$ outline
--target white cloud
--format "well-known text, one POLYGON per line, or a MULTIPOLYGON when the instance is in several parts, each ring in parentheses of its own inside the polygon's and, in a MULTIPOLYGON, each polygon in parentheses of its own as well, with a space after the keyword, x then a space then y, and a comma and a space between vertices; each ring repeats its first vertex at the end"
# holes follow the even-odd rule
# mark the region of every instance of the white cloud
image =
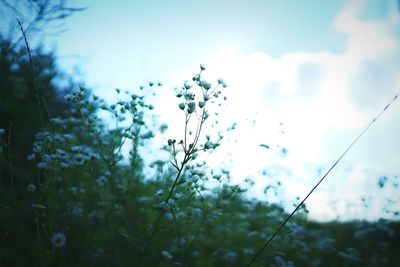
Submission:
MULTIPOLYGON (((210 161, 215 162, 226 161, 226 155, 231 155, 234 181, 239 182, 248 175, 255 176, 259 183, 260 192, 267 182, 265 177, 259 176, 259 170, 274 164, 286 165, 293 173, 292 178, 285 181, 286 193, 301 195, 316 181, 316 173, 305 169, 304 164, 311 164, 315 167, 329 165, 355 136, 353 132, 359 132, 392 98, 400 86, 400 81, 398 77, 399 63, 393 63, 392 55, 400 55, 400 42, 392 31, 399 21, 392 18, 386 21, 362 21, 358 16, 365 2, 361 1, 350 1, 333 23, 339 31, 347 35, 345 50, 341 53, 321 52, 293 52, 276 59, 263 52, 247 54, 231 49, 226 49, 204 60, 210 71, 210 81, 223 76, 229 85, 225 92, 228 98, 227 105, 220 112, 220 125, 226 126, 234 121, 239 124, 233 136, 238 142, 227 142, 210 161), (388 82, 376 92, 354 90, 354 84, 364 78, 363 67, 378 62, 390 75, 383 76, 388 82), (329 136, 334 131, 343 136, 343 143, 329 143, 329 136), (363 98, 367 104, 361 109, 354 103, 363 98), (280 156, 279 151, 283 146, 288 149, 287 157, 280 156), (271 149, 260 149, 261 142, 270 145, 271 149), (303 178, 303 183, 294 182, 298 177, 303 178), (366 97, 370 95, 373 99, 366 97)), ((332 212, 332 197, 339 197, 328 190, 316 193, 310 205, 312 218, 336 218, 337 212, 341 214, 342 218, 363 217, 366 213, 359 211, 355 212, 355 208, 346 206, 342 199, 354 201, 359 210, 359 201, 365 191, 355 188, 353 192, 346 191, 346 195, 338 200, 335 212, 332 212)), ((359 173, 352 171, 350 181, 337 176, 338 181, 328 184, 336 187, 334 191, 340 195, 340 184, 350 183, 360 185, 367 179, 359 173)), ((400 122, 392 111, 379 126, 387 131, 400 131, 400 122)), ((391 172, 398 171, 393 163, 386 167, 385 162, 399 161, 398 156, 392 152, 385 155, 385 159, 378 163, 374 161, 375 167, 382 170, 388 167, 391 172)), ((180 129, 176 119, 179 114, 165 110, 163 119, 169 122, 172 128, 180 129)), ((376 204, 375 213, 370 213, 367 218, 372 219, 383 215, 378 212, 380 206, 376 204)), ((164 95, 161 101, 176 101, 164 95)), ((396 104, 395 110, 399 111, 400 102, 396 104)), ((360 163, 369 166, 363 158, 360 163)))
POLYGON ((355 65, 360 61, 381 58, 387 54, 389 54, 398 49, 398 41, 393 38, 391 30, 393 30, 394 24, 396 22, 388 21, 364 21, 359 19, 361 11, 366 3, 366 1, 356 1, 349 1, 346 7, 338 17, 335 23, 336 26, 339 30, 348 35, 347 48, 347 54, 355 65))

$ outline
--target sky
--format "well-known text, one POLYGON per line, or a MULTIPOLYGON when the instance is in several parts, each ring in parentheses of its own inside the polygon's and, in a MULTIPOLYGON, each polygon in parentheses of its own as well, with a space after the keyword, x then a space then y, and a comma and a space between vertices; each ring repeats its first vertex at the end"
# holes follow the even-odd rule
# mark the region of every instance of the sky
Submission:
MULTIPOLYGON (((111 101, 116 98, 115 88, 134 90, 150 80, 164 83, 153 100, 160 121, 169 124, 169 136, 179 135, 182 131, 182 120, 172 88, 191 78, 201 63, 205 64, 210 82, 223 77, 228 85, 224 94, 228 97, 218 112, 219 127, 225 128, 235 122, 237 129, 226 133, 222 144, 214 154, 207 156, 208 166, 215 169, 223 167, 232 170, 232 183, 241 184, 246 177, 251 177, 256 182, 250 196, 281 203, 290 212, 297 198, 305 195, 363 129, 400 91, 400 5, 397 0, 267 1, 258 0, 240 1, 179 1, 108 1, 70 1, 88 8, 66 20, 65 33, 46 37, 45 45, 56 51, 61 67, 72 73, 78 68, 87 85, 93 88, 95 93, 111 101), (267 185, 277 186, 276 191, 263 192, 267 185), (269 149, 259 145, 267 144, 269 149)), ((400 182, 400 102, 396 101, 374 124, 306 202, 311 218, 319 221, 360 219, 399 218, 400 202, 399 186, 400 182)), ((209 133, 215 134, 212 128, 208 128, 209 133)))

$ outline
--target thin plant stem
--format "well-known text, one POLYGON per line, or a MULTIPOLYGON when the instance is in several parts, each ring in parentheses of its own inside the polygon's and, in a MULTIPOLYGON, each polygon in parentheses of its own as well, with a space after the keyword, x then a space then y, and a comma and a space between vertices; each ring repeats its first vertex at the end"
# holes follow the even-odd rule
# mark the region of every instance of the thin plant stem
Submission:
POLYGON ((12 165, 11 150, 11 140, 12 128, 13 122, 10 122, 10 124, 8 134, 8 145, 7 143, 8 149, 8 164, 10 173, 10 177, 11 189, 13 195, 15 198, 14 185, 14 178, 12 165))
MULTIPOLYGON (((165 210, 161 209, 161 210, 157 219, 157 220, 153 226, 149 237, 146 243, 144 250, 142 254, 141 262, 140 266, 143 266, 145 258, 146 255, 152 240, 153 239, 157 229, 165 212, 165 210)), ((184 160, 183 160, 182 164, 179 169, 173 184, 165 201, 163 202, 168 205, 169 200, 171 197, 175 187, 180 177, 185 166, 188 161, 188 154, 185 154, 184 160)))
POLYGON ((22 24, 18 18, 16 19, 20 27, 20 29, 23 35, 28 54, 29 58, 29 63, 32 77, 32 81, 34 89, 39 112, 39 116, 41 121, 42 126, 44 125, 44 121, 43 114, 41 108, 42 103, 47 115, 47 117, 50 118, 49 112, 44 98, 40 95, 36 82, 34 68, 33 60, 30 47, 27 38, 26 34, 22 25, 22 24))
MULTIPOLYGON (((176 158, 176 152, 175 145, 176 144, 172 143, 173 151, 173 156, 175 164, 171 161, 172 164, 178 171, 167 197, 164 203, 167 205, 177 184, 182 173, 184 168, 191 158, 192 154, 196 152, 196 146, 199 140, 203 124, 204 124, 205 120, 206 109, 204 108, 202 111, 201 117, 198 121, 196 129, 196 133, 192 144, 187 144, 187 138, 188 124, 193 113, 189 112, 185 114, 185 119, 184 140, 179 143, 182 144, 183 150, 185 154, 182 162, 180 166, 179 165, 176 158)), ((139 260, 139 266, 143 266, 147 252, 148 252, 150 245, 158 227, 166 210, 161 208, 159 215, 156 221, 151 230, 150 236, 147 241, 140 259, 139 260)), ((200 78, 202 71, 202 69, 198 75, 200 78)), ((202 89, 203 97, 205 93, 202 89)), ((202 194, 199 192, 200 196, 202 194)))
POLYGON ((186 154, 187 150, 187 126, 190 118, 187 113, 185 116, 185 123, 184 138, 184 151, 186 154))
POLYGON ((191 150, 189 150, 189 153, 193 152, 193 151, 195 148, 199 139, 200 134, 202 129, 202 126, 204 122, 205 108, 202 113, 200 124, 196 130, 197 133, 194 141, 191 150))
POLYGON ((290 215, 286 217, 286 218, 280 225, 277 229, 270 237, 264 245, 258 251, 251 259, 246 266, 251 266, 254 262, 269 245, 287 223, 294 215, 300 208, 305 202, 308 198, 321 183, 326 177, 335 167, 348 152, 358 141, 368 130, 380 117, 394 102, 398 97, 398 93, 391 101, 389 104, 387 104, 381 112, 373 118, 370 122, 363 130, 354 140, 341 155, 336 161, 320 179, 317 183, 295 208, 290 215))
POLYGON ((38 239, 39 246, 39 250, 40 256, 41 266, 45 266, 43 254, 43 252, 41 240, 40 227, 39 221, 39 217, 36 213, 36 227, 38 239))
POLYGON ((199 236, 209 214, 209 212, 207 212, 203 217, 201 221, 196 230, 195 234, 184 251, 183 256, 184 257, 186 257, 192 247, 194 243, 197 239, 199 236))
MULTIPOLYGON (((116 189, 114 183, 111 183, 111 190, 113 195, 116 196, 116 201, 119 206, 121 209, 123 217, 124 220, 128 229, 131 239, 132 240, 134 241, 136 246, 139 247, 138 241, 135 239, 133 233, 131 224, 130 224, 124 207, 120 199, 121 198, 116 189)), ((104 157, 102 153, 100 153, 102 160, 105 162, 112 174, 111 176, 114 177, 114 172, 115 162, 110 162, 104 157)), ((80 112, 82 119, 84 125, 85 125, 87 132, 91 132, 89 125, 85 123, 87 121, 86 117, 80 108, 80 112)), ((116 155, 120 152, 123 145, 126 142, 127 138, 126 136, 118 148, 117 152, 115 153, 116 155)), ((100 136, 99 138, 98 134, 94 134, 95 137, 99 143, 101 143, 100 136)), ((133 123, 129 126, 130 130, 134 125, 133 123)))

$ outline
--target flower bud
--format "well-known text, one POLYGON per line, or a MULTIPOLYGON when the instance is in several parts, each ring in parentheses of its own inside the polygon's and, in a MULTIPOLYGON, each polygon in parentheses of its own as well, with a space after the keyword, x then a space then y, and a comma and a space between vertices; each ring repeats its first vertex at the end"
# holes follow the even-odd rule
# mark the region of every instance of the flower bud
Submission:
POLYGON ((185 89, 187 90, 191 88, 192 86, 187 82, 185 82, 184 85, 185 89))
POLYGON ((204 147, 206 149, 210 149, 214 147, 214 146, 211 141, 208 140, 205 144, 204 147))
POLYGON ((195 110, 195 106, 196 106, 195 102, 191 101, 193 102, 189 102, 188 105, 189 110, 193 110, 191 111, 195 110))
POLYGON ((200 83, 202 87, 206 90, 209 90, 211 87, 211 83, 210 83, 206 81, 201 81, 200 83))

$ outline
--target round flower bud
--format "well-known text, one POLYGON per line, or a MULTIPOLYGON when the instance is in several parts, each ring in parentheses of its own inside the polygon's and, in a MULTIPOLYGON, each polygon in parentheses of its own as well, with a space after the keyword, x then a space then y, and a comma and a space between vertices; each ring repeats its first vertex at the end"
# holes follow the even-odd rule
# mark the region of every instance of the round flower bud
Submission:
POLYGON ((187 90, 191 88, 192 86, 187 82, 185 82, 184 85, 185 89, 187 90))
POLYGON ((188 105, 189 110, 194 110, 196 105, 195 102, 189 102, 188 105))
POLYGON ((180 103, 179 106, 180 109, 183 110, 185 109, 185 103, 180 103))
POLYGON ((209 90, 211 87, 211 83, 210 83, 206 81, 201 81, 201 85, 205 90, 209 90))
POLYGON ((225 88, 227 87, 227 86, 224 80, 222 79, 218 79, 218 84, 222 85, 224 89, 225 88))
POLYGON ((198 105, 199 105, 200 108, 203 108, 205 106, 205 102, 203 101, 199 101, 198 105))

